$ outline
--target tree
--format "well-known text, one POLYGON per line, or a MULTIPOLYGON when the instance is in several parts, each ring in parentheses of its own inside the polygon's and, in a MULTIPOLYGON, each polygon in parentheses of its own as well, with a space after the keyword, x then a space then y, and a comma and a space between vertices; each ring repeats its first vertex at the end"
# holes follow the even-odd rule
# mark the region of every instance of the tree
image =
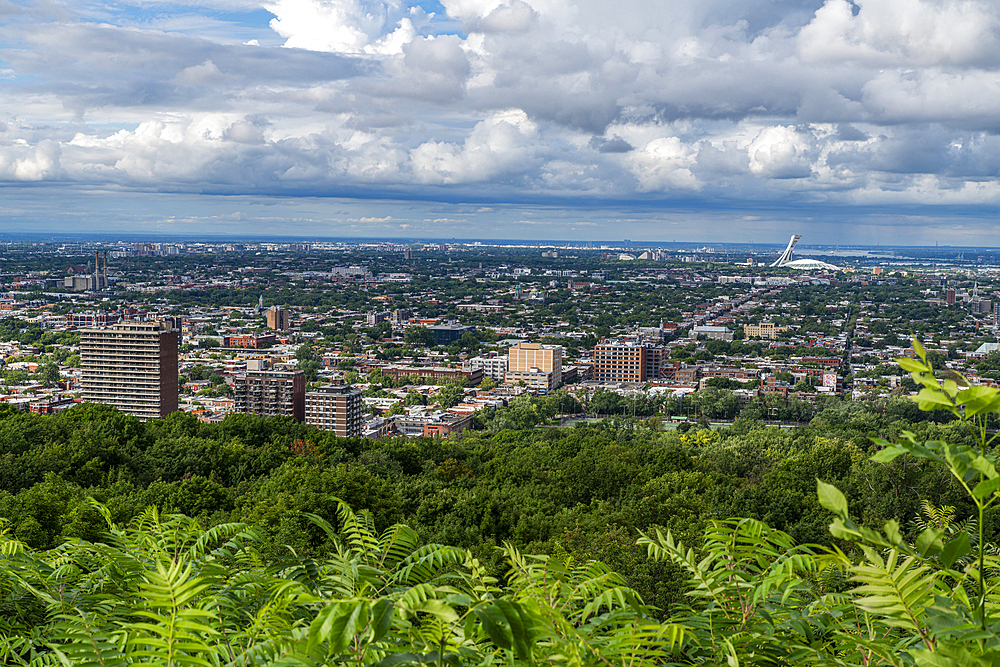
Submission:
POLYGON ((404 400, 405 405, 426 405, 426 400, 425 396, 421 393, 412 389, 410 392, 408 392, 404 400))
POLYGON ((426 327, 420 326, 407 328, 404 337, 404 342, 409 345, 414 346, 433 347, 437 344, 432 331, 426 327))
POLYGON ((780 371, 773 374, 776 381, 780 382, 789 383, 794 383, 795 379, 791 372, 785 371, 780 371))
POLYGON ((309 361, 318 361, 318 357, 313 349, 312 345, 304 344, 297 348, 295 356, 298 362, 309 361))
POLYGON ((52 387, 59 383, 61 379, 61 377, 58 366, 55 363, 49 362, 42 365, 38 370, 38 374, 45 387, 52 387))
POLYGON ((309 359, 307 360, 300 360, 297 365, 298 368, 304 372, 306 381, 311 382, 315 381, 322 366, 320 362, 313 359, 309 359))
POLYGON ((447 384, 435 395, 435 400, 440 404, 442 408, 450 408, 461 403, 464 398, 464 391, 460 384, 447 384))

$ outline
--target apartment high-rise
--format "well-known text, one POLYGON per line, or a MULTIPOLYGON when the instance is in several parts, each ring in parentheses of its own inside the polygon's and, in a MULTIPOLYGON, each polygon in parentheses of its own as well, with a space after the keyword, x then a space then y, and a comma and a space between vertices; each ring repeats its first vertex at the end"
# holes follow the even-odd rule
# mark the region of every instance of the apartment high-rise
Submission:
POLYGON ((244 373, 235 376, 234 390, 235 411, 239 413, 254 414, 265 416, 290 416, 299 421, 305 421, 305 380, 303 372, 298 370, 294 371, 248 370, 244 373))
POLYGON ((361 437, 365 421, 363 410, 362 391, 343 385, 322 386, 305 394, 305 422, 324 430, 331 430, 339 437, 361 437))
POLYGON ((289 317, 290 313, 287 309, 280 308, 276 306, 272 306, 266 313, 266 324, 268 328, 279 330, 287 330, 290 325, 289 317))
POLYGON ((106 404, 144 419, 165 417, 178 409, 178 339, 180 334, 170 321, 152 322, 131 321, 118 323, 104 328, 82 329, 80 347, 82 378, 82 397, 84 401, 106 404))
POLYGON ((522 342, 508 350, 508 360, 505 381, 509 384, 516 384, 522 381, 529 387, 543 391, 550 391, 561 385, 562 379, 562 359, 563 347, 556 345, 544 345, 536 343, 526 343, 522 342))
POLYGON ((597 381, 618 382, 645 382, 647 378, 647 359, 648 351, 646 346, 640 344, 607 342, 598 344, 594 350, 594 362, 593 379, 597 381))

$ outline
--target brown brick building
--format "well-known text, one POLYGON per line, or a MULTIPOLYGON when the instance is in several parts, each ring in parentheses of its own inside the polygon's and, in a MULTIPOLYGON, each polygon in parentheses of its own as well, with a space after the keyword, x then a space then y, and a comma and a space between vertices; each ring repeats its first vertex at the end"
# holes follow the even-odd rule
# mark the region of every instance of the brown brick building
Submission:
POLYGON ((223 336, 223 347, 238 347, 250 349, 260 349, 276 342, 276 336, 273 334, 262 335, 250 334, 244 335, 229 335, 223 336))
POLYGON ((82 401, 106 404, 144 419, 165 417, 178 409, 178 350, 179 332, 171 322, 124 322, 101 328, 81 330, 80 354, 82 374, 82 401))
POLYGON ((234 386, 235 411, 239 413, 267 416, 290 416, 299 421, 305 421, 305 379, 302 371, 248 370, 244 373, 236 376, 234 386))
POLYGON ((335 385, 321 387, 305 394, 305 422, 324 430, 331 430, 339 437, 362 437, 365 419, 363 411, 362 392, 349 386, 335 385))
POLYGON ((647 378, 647 346, 628 343, 601 343, 594 348, 594 359, 593 380, 601 382, 645 382, 647 378))
POLYGON ((412 376, 421 380, 456 380, 467 379, 472 385, 477 385, 483 380, 483 368, 472 369, 452 368, 436 366, 409 366, 391 365, 382 367, 378 370, 386 377, 397 378, 405 376, 412 376))

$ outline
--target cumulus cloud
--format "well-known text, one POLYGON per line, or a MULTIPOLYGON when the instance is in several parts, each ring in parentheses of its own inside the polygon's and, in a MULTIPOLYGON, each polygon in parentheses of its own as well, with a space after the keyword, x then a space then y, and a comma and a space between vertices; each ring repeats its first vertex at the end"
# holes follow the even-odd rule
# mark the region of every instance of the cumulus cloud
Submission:
POLYGON ((503 175, 507 177, 529 169, 534 158, 534 140, 537 128, 523 111, 516 110, 494 114, 491 118, 478 123, 464 143, 460 145, 433 141, 424 143, 413 150, 410 155, 414 175, 422 183, 449 184, 482 181, 492 177, 503 175))
POLYGON ((53 178, 59 175, 61 149, 57 142, 50 140, 43 140, 32 147, 22 140, 0 148, 0 179, 8 181, 20 181, 24 182, 39 181, 53 178))
MULTIPOLYGON (((168 29, 140 25, 117 5, 82 4, 75 15, 21 8, 0 31, 5 93, 0 108, 10 120, 0 131, 0 180, 45 181, 180 192, 299 194, 463 198, 489 203, 577 195, 596 201, 637 197, 731 205, 734 199, 841 203, 989 201, 1000 173, 1000 4, 988 0, 678 0, 666 8, 657 0, 611 3, 601 0, 442 0, 443 14, 428 13, 409 0, 266 0, 273 38, 245 39, 250 27, 234 24, 232 40, 216 39, 167 19, 168 29)), ((205 0, 175 12, 236 10, 243 0, 205 0)), ((156 5, 170 19, 171 5, 156 5)))
POLYGON ((965 65, 970 66, 995 64, 1000 51, 1000 7, 996 3, 961 0, 828 0, 799 35, 799 49, 806 60, 842 61, 849 60, 880 66, 896 65, 911 66, 965 65))

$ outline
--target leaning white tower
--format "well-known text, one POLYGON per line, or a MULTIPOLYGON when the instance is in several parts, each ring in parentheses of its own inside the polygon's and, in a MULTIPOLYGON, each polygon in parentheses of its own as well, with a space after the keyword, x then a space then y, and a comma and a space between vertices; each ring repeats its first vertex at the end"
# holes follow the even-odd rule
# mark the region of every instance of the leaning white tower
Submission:
POLYGON ((794 249, 801 237, 800 235, 792 235, 787 247, 781 256, 769 266, 774 267, 779 267, 789 263, 793 260, 793 253, 794 249))

